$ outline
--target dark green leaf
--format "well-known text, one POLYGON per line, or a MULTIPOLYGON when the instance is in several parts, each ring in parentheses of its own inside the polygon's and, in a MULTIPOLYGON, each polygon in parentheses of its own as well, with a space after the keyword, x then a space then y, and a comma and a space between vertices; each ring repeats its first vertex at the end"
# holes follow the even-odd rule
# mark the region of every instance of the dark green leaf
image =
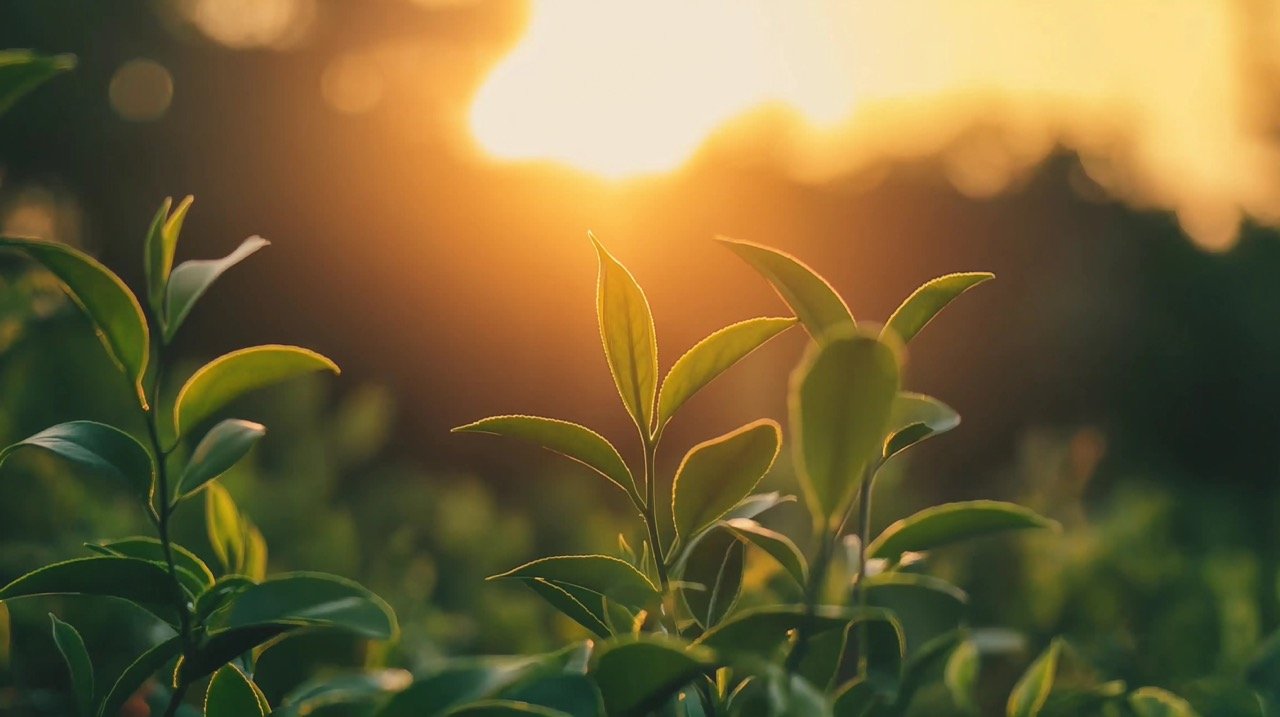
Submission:
POLYGON ((0 50, 0 115, 5 112, 24 95, 49 79, 62 72, 75 68, 76 60, 72 55, 41 55, 25 50, 0 50))
POLYGON ((607 361, 624 404, 640 430, 647 435, 653 423, 658 366, 655 330, 650 308, 644 293, 630 272, 612 256, 594 236, 589 236, 597 252, 599 263, 597 302, 599 325, 607 361))
POLYGON ((603 645, 593 658, 590 674, 600 688, 608 717, 626 717, 630 715, 641 715, 656 707, 701 673, 715 667, 710 653, 673 640, 650 636, 638 638, 627 638, 603 645))
POLYGON ((163 567, 154 562, 126 557, 99 556, 71 560, 45 566, 18 578, 0 590, 0 601, 40 595, 63 594, 81 594, 114 597, 134 602, 154 612, 161 607, 160 617, 169 619, 168 609, 181 599, 178 587, 163 567))
POLYGON ((186 261, 174 268, 168 282, 165 310, 164 339, 170 342, 190 311, 199 299, 220 275, 252 254, 270 243, 257 235, 247 239, 235 250, 223 258, 215 260, 194 260, 186 261))
POLYGON ((206 621, 213 612, 225 606, 233 596, 254 585, 254 581, 245 576, 232 574, 221 577, 206 590, 198 595, 195 604, 195 614, 202 623, 206 621))
POLYGON ((597 593, 628 607, 643 609, 659 596, 659 591, 647 578, 627 562, 609 556, 597 555, 576 555, 542 558, 488 579, 512 578, 526 580, 543 579, 548 581, 576 586, 597 593))
POLYGON ((895 562, 903 552, 916 552, 929 550, 961 540, 988 535, 1009 530, 1040 528, 1058 529, 1058 523, 1041 516, 1029 509, 1012 503, 984 500, 943 504, 926 509, 890 525, 867 547, 868 558, 885 558, 895 562))
POLYGON ((340 370, 331 360, 315 352, 299 347, 279 345, 265 345, 238 350, 224 355, 199 368, 186 382, 178 393, 174 410, 175 426, 180 436, 210 417, 232 400, 247 392, 307 373, 327 370, 337 374, 340 370))
POLYGON ((304 715, 319 714, 324 710, 340 706, 370 705, 406 688, 412 681, 411 673, 401 669, 383 669, 383 670, 334 675, 327 674, 308 681, 292 690, 282 698, 280 706, 271 712, 271 717, 300 717, 304 715))
POLYGON ((523 702, 507 700, 487 700, 470 704, 451 710, 446 714, 450 717, 571 717, 565 712, 546 707, 523 702))
POLYGON ((254 683, 234 664, 228 664, 217 670, 210 679, 205 699, 204 710, 205 717, 265 717, 269 709, 265 697, 254 683))
POLYGON ((882 457, 886 460, 912 445, 932 436, 949 431, 960 424, 960 416, 952 408, 930 396, 908 392, 900 392, 895 399, 889 422, 888 437, 885 442, 882 457))
POLYGON ((695 621, 705 629, 720 623, 731 611, 741 592, 744 566, 744 544, 727 530, 713 530, 702 537, 692 547, 684 564, 681 578, 688 585, 680 591, 686 605, 695 621))
POLYGON ((560 612, 581 625, 599 637, 606 638, 613 634, 606 623, 603 611, 603 597, 595 593, 588 592, 600 606, 599 610, 592 610, 588 605, 589 600, 580 600, 568 591, 565 586, 542 579, 525 580, 525 584, 533 590, 560 612))
POLYGON ((930 280, 917 289, 896 309, 885 326, 885 331, 896 334, 906 344, 949 303, 967 290, 994 278, 994 274, 986 272, 971 272, 950 274, 930 280))
POLYGON ((716 377, 774 337, 794 325, 796 320, 792 318, 754 318, 728 326, 712 334, 694 346, 674 363, 662 382, 658 403, 656 430, 661 430, 687 400, 716 377))
POLYGON ((956 630, 963 622, 968 597, 960 589, 941 579, 927 575, 897 572, 886 573, 869 578, 865 587, 867 604, 892 610, 900 623, 906 648, 906 655, 913 658, 932 640, 956 630))
POLYGON ((93 713, 94 684, 93 667, 81 636, 73 626, 60 620, 50 613, 53 639, 68 668, 72 687, 79 713, 83 717, 90 717, 93 713))
POLYGON ((98 712, 99 717, 117 717, 128 700, 147 680, 167 663, 182 652, 182 638, 176 635, 150 648, 131 663, 116 680, 111 689, 104 698, 98 712))
POLYGON ((275 577, 237 593, 225 609, 213 614, 208 625, 209 635, 214 636, 221 632, 268 625, 338 628, 366 638, 385 640, 393 638, 399 632, 394 614, 381 598, 355 582, 336 576, 318 573, 292 573, 275 577))
POLYGON ((495 698, 500 691, 511 686, 543 666, 541 658, 469 658, 450 662, 448 667, 434 674, 419 679, 394 696, 375 713, 375 717, 430 717, 444 714, 451 708, 473 702, 495 698))
POLYGON ((154 315, 162 320, 165 315, 164 298, 172 267, 180 232, 186 216, 193 202, 193 196, 187 195, 170 216, 173 198, 166 198, 154 217, 146 238, 145 247, 145 267, 148 289, 148 301, 154 315))
POLYGON ((800 586, 806 586, 808 578, 808 567, 805 559, 796 545, 787 536, 767 528, 752 520, 743 517, 726 521, 722 524, 733 532, 741 539, 749 542, 762 550, 775 559, 800 586))
POLYGON ((977 645, 973 641, 964 640, 954 649, 947 661, 944 672, 944 682, 956 706, 969 714, 977 714, 978 708, 976 701, 976 688, 981 662, 977 645))
POLYGON ((818 606, 811 616, 802 605, 760 607, 744 610, 699 637, 695 644, 706 646, 718 652, 732 652, 752 654, 769 658, 786 641, 788 633, 804 627, 809 635, 818 635, 832 629, 843 629, 852 622, 866 620, 896 621, 891 612, 877 608, 848 608, 832 606, 818 606))
POLYGON ((524 683, 502 693, 502 698, 556 710, 570 717, 601 717, 604 713, 603 701, 599 690, 594 682, 584 674, 558 674, 524 683))
MULTIPOLYGON (((252 650, 303 628, 297 625, 274 623, 219 631, 215 634, 207 634, 193 653, 180 659, 174 672, 176 681, 180 684, 190 684, 215 671, 229 662, 245 655, 252 650)), ((221 611, 214 616, 222 616, 221 611)))
POLYGON ((752 243, 721 238, 721 242, 763 275, 793 311, 813 338, 820 339, 834 330, 846 330, 855 327, 855 321, 845 303, 827 281, 806 265, 794 257, 778 250, 752 243))
POLYGON ((36 447, 49 451, 62 458, 119 481, 135 495, 145 500, 151 495, 155 470, 151 455, 136 439, 114 427, 91 421, 73 421, 53 426, 0 451, 0 464, 14 451, 25 446, 36 447))
POLYGON ((779 451, 781 433, 778 424, 772 420, 762 419, 693 447, 685 456, 676 473, 672 490, 674 525, 677 535, 688 541, 732 509, 751 492, 771 467, 779 451))
MULTIPOLYGON (((165 558, 162 544, 157 539, 143 536, 136 536, 102 543, 97 546, 118 555, 165 563, 165 558)), ((214 576, 203 560, 187 549, 175 543, 171 543, 172 554, 176 566, 185 569, 198 578, 202 588, 197 594, 214 583, 214 576)))
POLYGON ((147 399, 142 384, 149 358, 149 333, 145 317, 138 300, 118 276, 89 256, 68 246, 41 240, 0 237, 0 248, 11 248, 23 251, 41 264, 58 278, 71 298, 90 318, 108 352, 133 383, 140 405, 147 408, 147 399))
POLYGON ((884 702, 884 696, 875 686, 865 679, 859 677, 842 686, 835 696, 834 713, 836 717, 871 717, 876 714, 877 710, 884 702))
POLYGON ((1062 642, 1056 638, 1050 645, 1032 664, 1015 685, 1010 695, 1007 706, 1007 717, 1036 717, 1044 705, 1053 686, 1059 656, 1062 642))
POLYGON ((1195 709, 1187 702, 1171 692, 1155 687, 1142 687, 1130 694, 1128 699, 1129 705, 1137 717, 1199 717, 1195 709))
POLYGON ((266 429, 260 424, 239 419, 227 419, 214 426, 197 445, 175 489, 175 500, 181 500, 194 494, 207 483, 227 471, 246 455, 253 446, 265 435, 266 429))
POLYGON ((879 458, 891 408, 899 387, 899 357, 896 347, 864 334, 829 337, 826 343, 812 346, 791 380, 790 409, 798 475, 815 521, 824 526, 839 518, 864 478, 870 464, 879 458))
POLYGON ((521 415, 509 415, 488 418, 452 429, 456 432, 474 432, 513 437, 531 441, 583 464, 602 475, 638 501, 639 497, 632 474, 614 446, 602 436, 581 425, 561 420, 521 415))

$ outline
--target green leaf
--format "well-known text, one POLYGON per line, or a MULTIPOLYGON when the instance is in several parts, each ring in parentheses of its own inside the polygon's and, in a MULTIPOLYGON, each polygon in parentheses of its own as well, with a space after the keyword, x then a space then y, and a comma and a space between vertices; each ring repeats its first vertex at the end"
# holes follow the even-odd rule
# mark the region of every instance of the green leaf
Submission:
MULTIPOLYGON (((313 714, 326 714, 331 708, 342 713, 342 707, 369 706, 407 687, 412 681, 412 676, 408 671, 400 669, 381 669, 381 670, 322 675, 307 681, 292 690, 282 698, 279 706, 270 713, 273 717, 300 717, 313 714)), ((366 710, 358 713, 365 714, 372 710, 366 710)))
POLYGON ((856 323, 846 304, 825 279, 795 257, 775 249, 752 243, 721 238, 719 241, 749 264, 768 280, 779 295, 795 313, 797 317, 814 339, 818 340, 834 330, 846 330, 855 327, 856 323))
POLYGON ((935 639, 953 632, 960 627, 964 619, 968 598, 962 590, 942 579, 922 574, 891 572, 869 577, 865 589, 867 605, 893 610, 901 626, 906 655, 914 659, 935 639))
POLYGON ((81 636, 73 626, 60 620, 55 615, 50 614, 53 639, 67 666, 79 713, 83 717, 91 717, 93 708, 94 686, 93 667, 81 636))
POLYGON ((642 610, 660 596, 659 591, 648 578, 623 560, 603 555, 572 555, 550 557, 536 560, 488 579, 519 579, 528 581, 538 579, 575 586, 600 594, 625 606, 642 610))
POLYGON ((1060 639, 1054 639, 1049 646, 1032 664, 1015 685, 1010 695, 1007 706, 1007 717, 1037 717, 1052 689, 1062 644, 1060 639))
POLYGON ((761 419, 693 447, 685 456, 676 473, 672 490, 674 526, 678 536, 687 541, 728 512, 752 491, 771 467, 779 451, 781 432, 777 422, 761 419))
POLYGON ((628 638, 604 644, 593 657, 589 674, 601 689, 608 717, 623 717, 646 714, 648 710, 654 709, 701 673, 714 667, 711 653, 670 639, 647 636, 638 638, 628 638))
POLYGON ((680 590, 681 595, 694 620, 706 630, 719 623, 729 614, 741 594, 744 566, 744 544, 731 533, 724 530, 716 530, 707 533, 693 545, 685 561, 680 578, 688 585, 680 590))
POLYGON ((267 565, 267 548, 264 536, 257 527, 242 518, 242 527, 245 549, 242 572, 255 581, 260 581, 265 578, 267 565))
MULTIPOLYGON (((586 601, 580 600, 562 585, 542 579, 526 580, 525 584, 560 612, 601 638, 608 638, 612 633, 604 619, 603 602, 599 611, 589 608, 586 601)), ((603 600, 602 596, 589 592, 599 602, 603 600)))
POLYGON ((904 344, 908 342, 945 307, 953 300, 967 290, 994 278, 994 274, 987 272, 971 272, 950 274, 932 279, 915 290, 894 312, 886 324, 884 331, 894 333, 904 344))
POLYGON ((975 696, 980 667, 980 655, 976 643, 970 640, 964 640, 954 649, 947 661, 944 671, 944 682, 955 705, 968 714, 977 714, 979 708, 976 702, 975 696))
POLYGON ((176 635, 153 646, 133 661, 120 675, 104 698, 98 711, 98 717, 118 717, 125 704, 149 678, 182 652, 182 638, 176 635))
POLYGON ((721 652, 731 652, 751 654, 768 658, 785 643, 790 632, 804 627, 808 635, 815 636, 834 629, 843 629, 852 622, 875 620, 897 622, 890 611, 878 608, 850 608, 834 606, 818 606, 810 615, 802 605, 786 605, 754 608, 743 610, 724 622, 700 636, 694 643, 721 652))
POLYGON ((164 568, 154 562, 127 557, 97 556, 70 560, 45 566, 18 578, 0 590, 0 601, 40 595, 65 594, 79 594, 115 597, 133 602, 150 610, 166 620, 170 618, 169 611, 181 597, 178 587, 164 568), (156 613, 157 606, 165 609, 156 613))
POLYGON ((193 201, 193 196, 187 195, 170 216, 173 198, 166 198, 155 215, 148 231, 145 244, 145 267, 148 289, 148 301, 154 315, 159 318, 162 324, 166 315, 164 299, 171 272, 177 244, 183 223, 193 201))
POLYGON ((745 498, 721 518, 726 521, 742 518, 753 519, 765 512, 779 505, 795 501, 795 496, 782 494, 776 491, 765 493, 755 494, 745 498))
POLYGON ((901 392, 895 399, 889 422, 889 438, 885 441, 882 454, 884 460, 929 437, 952 430, 960 424, 960 416, 952 408, 930 396, 908 392, 901 392))
POLYGON ((884 696, 871 682, 864 678, 857 678, 847 683, 841 687, 835 696, 834 703, 834 716, 839 717, 872 717, 884 703, 884 696))
POLYGON ((632 474, 616 449, 608 440, 584 426, 562 420, 522 415, 493 416, 451 430, 455 432, 485 433, 527 440, 578 462, 594 470, 630 495, 634 501, 639 501, 639 494, 632 474))
POLYGON ((867 548, 867 558, 884 558, 895 561, 902 553, 926 551, 961 540, 989 535, 1010 530, 1039 528, 1058 529, 1057 523, 1017 504, 987 500, 976 500, 950 503, 927 508, 907 518, 896 521, 885 529, 867 548))
POLYGON ((205 521, 208 538, 214 553, 225 572, 241 573, 244 565, 246 550, 246 532, 243 525, 243 520, 232 498, 225 488, 217 484, 209 484, 205 494, 205 521))
POLYGON ((221 631, 214 634, 207 634, 192 654, 185 655, 178 661, 174 671, 174 682, 180 685, 189 685, 236 659, 241 658, 255 649, 292 632, 305 629, 296 625, 278 624, 267 624, 221 631))
POLYGON ((174 415, 176 428, 179 436, 207 419, 232 400, 247 392, 307 373, 326 370, 339 373, 339 368, 329 359, 315 352, 299 347, 279 345, 265 345, 234 351, 215 359, 198 370, 186 382, 178 393, 174 415))
POLYGON ((207 629, 211 636, 233 630, 272 625, 336 628, 370 639, 387 640, 396 636, 398 628, 394 614, 382 599, 364 587, 347 579, 320 573, 299 572, 280 575, 245 589, 234 596, 226 607, 211 616, 207 629))
POLYGON ((216 671, 210 679, 205 699, 204 710, 205 717, 265 717, 269 710, 266 700, 261 691, 235 664, 227 664, 216 671))
POLYGON ((206 622, 211 614, 228 604, 235 595, 254 585, 254 581, 245 576, 232 574, 221 577, 211 586, 197 596, 195 604, 195 615, 201 623, 206 622))
POLYGON ((1130 694, 1128 699, 1129 705, 1137 717, 1198 717, 1198 713, 1187 701, 1168 691, 1157 687, 1142 687, 1130 694))
POLYGON ((6 112, 23 96, 57 74, 74 68, 76 63, 75 57, 70 55, 41 55, 25 50, 1 50, 0 55, 0 114, 6 112))
POLYGON ((721 524, 743 540, 755 545, 776 560, 801 588, 807 584, 808 576, 808 568, 805 558, 791 539, 780 533, 766 528, 753 520, 744 518, 735 518, 721 524))
POLYGON ((487 700, 469 704, 447 712, 448 717, 573 717, 562 711, 530 703, 508 700, 487 700))
POLYGON ((557 674, 531 681, 503 691, 502 698, 554 710, 570 717, 601 717, 604 712, 603 700, 599 690, 594 682, 584 674, 557 674))
POLYGON ((791 380, 790 409, 798 475, 815 521, 824 527, 839 518, 864 478, 869 466, 879 458, 891 409, 899 387, 899 357, 895 346, 864 334, 830 337, 826 343, 812 346, 791 380))
POLYGON ((690 397, 726 370, 767 342, 796 323, 795 318, 754 318, 722 328, 699 342, 675 362, 662 382, 658 402, 658 411, 655 432, 660 431, 690 397))
POLYGON ((265 427, 260 424, 239 419, 227 419, 214 426, 198 443, 175 489, 175 502, 189 497, 239 462, 266 433, 265 427))
POLYGON ((654 323, 648 302, 643 291, 629 271, 613 257, 593 235, 588 234, 598 254, 599 267, 597 295, 597 308, 600 330, 607 361, 623 402, 636 424, 645 435, 649 434, 653 424, 658 369, 657 348, 654 323))
POLYGON ((165 308, 164 338, 166 342, 171 341, 194 305, 220 275, 263 247, 269 245, 269 241, 257 236, 253 236, 244 240, 238 248, 223 258, 215 260, 189 260, 175 267, 168 281, 165 308))
POLYGON ((436 673, 420 678, 390 699, 383 707, 374 713, 376 717, 427 717, 446 714, 449 709, 477 701, 493 699, 503 690, 525 679, 548 673, 561 673, 565 671, 560 661, 564 655, 554 654, 530 657, 488 657, 456 659, 449 662, 447 667, 436 673))
POLYGON ((133 437, 111 426, 91 421, 74 421, 56 425, 0 450, 0 465, 13 452, 24 446, 36 447, 49 451, 62 458, 119 481, 134 495, 144 500, 148 499, 153 488, 155 466, 150 453, 133 437))
POLYGON ((42 265, 59 279, 67 293, 92 321, 103 344, 115 362, 132 382, 141 407, 147 408, 147 399, 142 383, 149 359, 150 339, 145 316, 137 299, 120 278, 100 263, 82 252, 64 245, 41 240, 0 237, 0 248, 10 248, 22 251, 42 265))
MULTIPOLYGON (((156 539, 148 537, 138 536, 88 546, 102 550, 109 554, 146 560, 165 566, 167 563, 162 544, 156 539)), ((205 563, 196 555, 180 545, 171 542, 172 555, 176 567, 183 572, 184 576, 190 576, 190 583, 186 585, 193 595, 199 595, 214 583, 214 576, 205 563)))

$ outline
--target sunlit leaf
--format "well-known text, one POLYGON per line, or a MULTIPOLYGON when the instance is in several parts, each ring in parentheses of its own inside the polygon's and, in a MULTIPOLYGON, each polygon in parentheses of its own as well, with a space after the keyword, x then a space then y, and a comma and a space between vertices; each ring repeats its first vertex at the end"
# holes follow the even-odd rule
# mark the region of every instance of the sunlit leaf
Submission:
POLYGON ((696 648, 689 648, 683 643, 653 636, 620 640, 602 645, 593 658, 589 674, 600 687, 608 717, 623 717, 646 714, 648 710, 654 709, 702 672, 714 666, 710 653, 696 648))
POLYGON ((91 257, 66 245, 41 240, 0 237, 0 248, 11 248, 25 252, 57 277, 70 297, 89 317, 109 354, 132 382, 140 404, 145 408, 147 400, 142 384, 149 358, 150 340, 146 319, 138 300, 118 276, 91 257))
POLYGON ((771 339, 795 324, 796 318, 754 318, 720 329, 698 343, 676 361, 663 380, 658 401, 657 430, 661 429, 687 400, 716 377, 771 339))
POLYGON ((94 694, 94 678, 92 664, 80 633, 71 625, 50 614, 53 639, 68 669, 72 688, 79 714, 83 717, 89 717, 93 714, 94 694))
POLYGON ((133 437, 111 426, 91 421, 74 421, 56 425, 0 450, 0 465, 14 451, 23 447, 35 447, 49 451, 62 458, 119 481, 133 494, 145 500, 150 496, 153 486, 155 467, 150 453, 133 437))
POLYGON ((1011 503, 987 500, 978 500, 943 504, 925 509, 907 518, 896 521, 885 529, 867 548, 868 557, 895 560, 903 553, 926 551, 961 540, 989 535, 1010 530, 1039 528, 1058 529, 1058 523, 1041 516, 1030 509, 1011 503))
POLYGON ((1007 717, 1036 717, 1044 705, 1052 689, 1062 644, 1060 640, 1054 639, 1049 646, 1031 665, 1014 686, 1007 703, 1007 717))
POLYGON ((554 583, 571 585, 597 593, 626 606, 638 609, 644 608, 661 594, 649 579, 625 561, 605 555, 573 555, 549 557, 533 561, 502 574, 491 576, 489 580, 509 578, 527 580, 543 579, 554 583))
POLYGON ((530 441, 588 466, 625 491, 638 501, 639 497, 633 476, 614 446, 602 436, 581 425, 561 420, 521 415, 508 415, 488 418, 455 428, 455 432, 487 433, 518 438, 530 441))
MULTIPOLYGON (((116 555, 152 561, 164 565, 166 561, 163 546, 156 538, 138 536, 111 541, 92 546, 116 555)), ((172 556, 176 567, 183 570, 193 578, 193 594, 198 595, 214 583, 214 576, 203 560, 187 549, 175 543, 171 543, 172 556)))
POLYGON ((177 244, 185 218, 193 202, 193 197, 188 194, 171 214, 172 198, 165 198, 153 219, 148 231, 145 243, 145 267, 148 289, 148 301, 154 315, 161 318, 162 323, 165 316, 165 293, 172 269, 177 244))
POLYGON ((950 274, 932 279, 915 290, 895 311, 887 322, 884 331, 895 333, 903 343, 907 343, 948 304, 965 291, 994 278, 994 274, 987 272, 971 272, 950 274))
POLYGON ((382 599, 358 583, 332 575, 300 572, 280 575, 238 592, 224 609, 212 615, 207 628, 210 635, 239 629, 271 625, 335 628, 366 638, 384 640, 393 638, 399 631, 394 614, 382 599))
POLYGON ((798 586, 806 586, 808 578, 808 569, 806 561, 799 549, 791 539, 780 533, 766 528, 753 520, 744 518, 736 518, 722 523, 726 528, 732 531, 741 539, 751 543, 775 559, 795 581, 798 586))
POLYGON ((189 497, 239 462, 266 433, 265 427, 260 424, 239 419, 227 419, 215 425, 198 443, 174 491, 175 501, 189 497))
POLYGON ((264 536, 258 528, 242 517, 241 524, 245 549, 243 563, 240 569, 245 575, 256 581, 260 581, 266 577, 268 552, 264 536))
POLYGON ((820 339, 834 330, 846 330, 857 325, 847 306, 827 281, 806 265, 794 257, 778 250, 752 243, 721 238, 722 243, 763 275, 792 310, 813 338, 820 339))
POLYGON ((954 649, 947 661, 944 671, 944 682, 956 706, 970 714, 975 714, 979 711, 975 696, 981 661, 977 645, 973 641, 964 640, 954 649))
POLYGON ((960 424, 960 416, 952 408, 930 396, 908 392, 900 392, 895 399, 889 420, 888 437, 885 441, 882 455, 886 460, 912 445, 932 436, 951 430, 960 424))
POLYGON ((689 552, 680 578, 688 585, 680 591, 686 605, 695 621, 705 629, 720 623, 736 603, 742 588, 744 565, 744 545, 730 532, 723 530, 714 530, 699 539, 689 552))
POLYGON ((869 465, 880 456, 884 434, 900 381, 898 352, 894 346, 864 334, 830 337, 826 343, 813 345, 791 379, 790 409, 798 475, 815 521, 825 525, 837 518, 858 488, 869 465))
POLYGON ((153 646, 133 661, 121 674, 103 699, 98 711, 98 717, 118 717, 127 701, 148 679, 182 652, 182 638, 176 635, 153 646))
POLYGON ((1142 687, 1130 694, 1128 699, 1129 705, 1137 717, 1198 717, 1198 713, 1187 701, 1168 691, 1157 687, 1142 687))
POLYGON ((307 373, 326 370, 339 373, 338 367, 329 359, 313 351, 299 347, 279 345, 263 345, 239 350, 223 355, 200 368, 186 382, 178 393, 174 410, 175 426, 179 435, 184 435, 189 430, 210 417, 229 402, 247 392, 307 373))
POLYGON ((270 708, 260 690, 235 664, 228 664, 216 671, 210 679, 205 698, 204 709, 204 717, 265 717, 270 708))
POLYGON ((247 239, 235 250, 223 258, 214 260, 189 260, 174 268, 168 282, 165 309, 164 340, 171 341, 189 313, 199 299, 220 275, 252 254, 270 243, 257 235, 247 239))
POLYGON ((722 519, 727 521, 740 518, 753 519, 765 512, 779 505, 795 501, 795 496, 782 494, 776 491, 752 495, 745 498, 726 513, 722 519))
POLYGON ((781 432, 777 423, 766 418, 694 446, 685 456, 676 473, 673 488, 673 507, 674 525, 677 535, 687 541, 723 516, 751 492, 771 467, 779 451, 781 432))
POLYGON ((652 427, 658 375, 657 347, 654 324, 648 302, 642 290, 629 271, 612 256, 594 236, 589 235, 597 252, 599 263, 597 302, 599 325, 607 361, 624 404, 639 428, 647 434, 652 427))
POLYGON ((43 55, 25 50, 0 50, 0 115, 5 112, 24 95, 56 75, 74 68, 76 64, 75 56, 68 55, 43 55))
MULTIPOLYGON (((612 633, 604 618, 602 601, 600 610, 592 610, 586 601, 580 600, 562 585, 541 579, 525 580, 525 584, 560 612, 601 638, 608 638, 612 633)), ((595 603, 604 599, 596 593, 589 593, 596 598, 595 603)))
POLYGON ((214 483, 208 485, 205 495, 205 520, 207 535, 214 553, 225 572, 240 572, 243 568, 246 549, 246 536, 240 513, 229 493, 220 485, 214 483))

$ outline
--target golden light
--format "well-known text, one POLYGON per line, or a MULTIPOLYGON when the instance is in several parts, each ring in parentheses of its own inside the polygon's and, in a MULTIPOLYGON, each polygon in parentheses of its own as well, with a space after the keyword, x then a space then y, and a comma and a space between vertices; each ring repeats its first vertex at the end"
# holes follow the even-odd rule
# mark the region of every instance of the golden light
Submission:
POLYGON ((563 163, 615 179, 677 169, 739 118, 771 106, 786 108, 793 121, 769 149, 801 179, 819 180, 885 160, 939 155, 958 190, 975 197, 987 197, 1012 185, 1060 145, 1079 153, 1091 179, 1128 202, 1174 210, 1189 233, 1205 246, 1228 246, 1245 215, 1270 223, 1280 221, 1280 174, 1273 170, 1278 153, 1264 116, 1276 80, 1258 70, 1280 64, 1280 22, 1250 15, 1249 4, 1208 0, 1076 0, 1069 2, 914 0, 886 3, 837 0, 655 0, 645 4, 610 0, 534 0, 525 36, 478 89, 469 122, 480 149, 501 160, 546 160, 563 163))
POLYGON ((171 73, 162 65, 149 59, 137 58, 126 62, 118 68, 111 78, 108 88, 108 96, 112 107, 120 117, 132 121, 149 121, 158 119, 166 113, 172 101, 174 87, 171 73))

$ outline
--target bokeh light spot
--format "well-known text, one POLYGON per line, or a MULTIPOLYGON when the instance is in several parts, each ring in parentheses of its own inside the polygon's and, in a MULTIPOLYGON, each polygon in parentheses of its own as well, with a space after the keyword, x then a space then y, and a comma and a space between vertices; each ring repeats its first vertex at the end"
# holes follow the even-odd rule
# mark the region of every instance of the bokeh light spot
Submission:
POLYGON ((153 60, 138 58, 126 62, 117 69, 110 82, 108 92, 111 105, 119 116, 129 121, 150 121, 158 119, 166 113, 171 103, 174 89, 172 76, 166 68, 153 60))

